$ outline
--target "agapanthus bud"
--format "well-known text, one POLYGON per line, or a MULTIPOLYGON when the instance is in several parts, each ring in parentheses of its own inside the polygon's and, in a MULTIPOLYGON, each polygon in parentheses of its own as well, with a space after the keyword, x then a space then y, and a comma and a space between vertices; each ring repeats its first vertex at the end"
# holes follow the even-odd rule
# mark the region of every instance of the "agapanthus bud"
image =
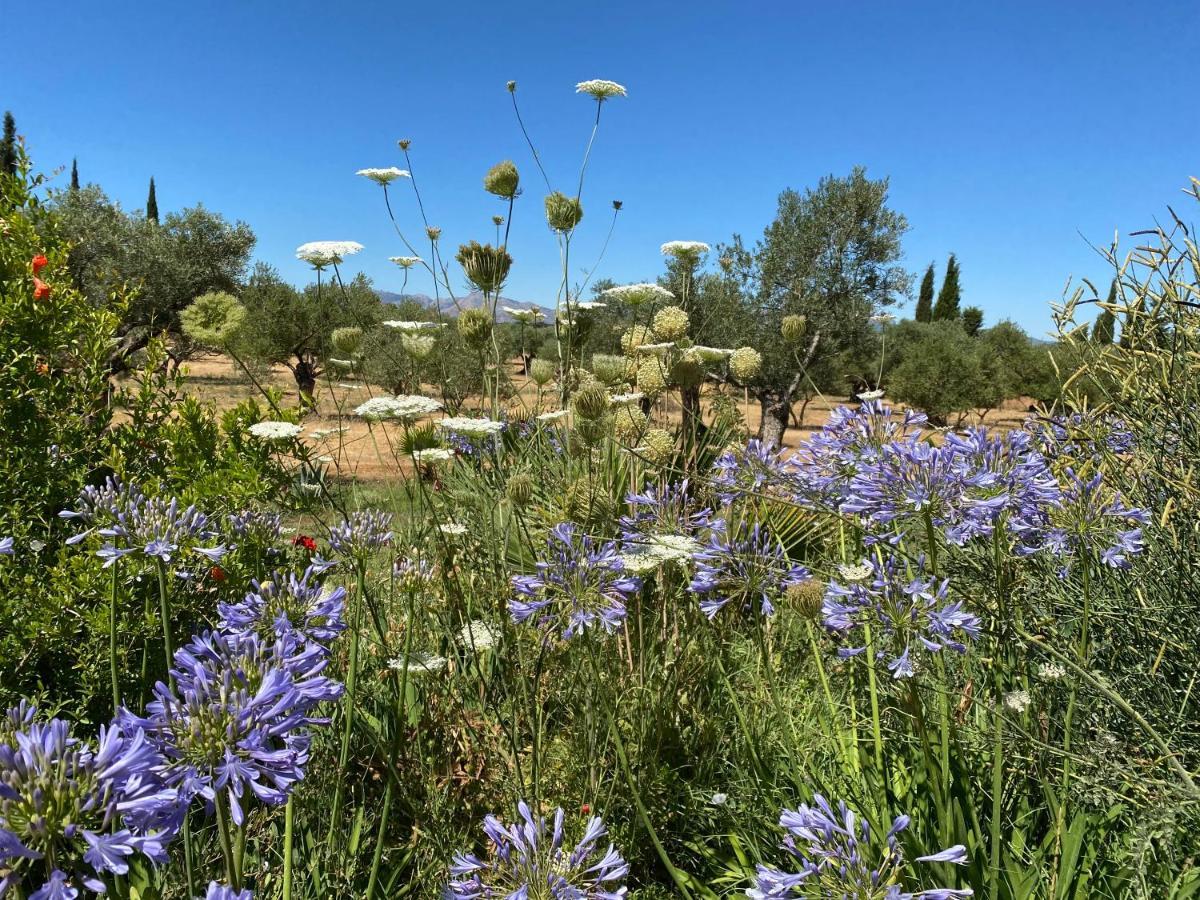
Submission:
POLYGON ((490 315, 482 309, 466 309, 459 316, 457 320, 457 328, 461 336, 470 344, 477 347, 481 346, 487 342, 491 336, 492 330, 492 320, 490 315))
POLYGON ((411 145, 411 139, 402 139, 397 142, 399 147, 403 151, 407 151, 411 145))
POLYGON ((575 415, 580 419, 593 421, 601 419, 608 413, 610 405, 608 393, 599 385, 585 387, 578 391, 572 399, 572 407, 575 415))
POLYGON ((622 404, 613 411, 613 431, 615 436, 620 443, 631 446, 637 443, 648 426, 648 419, 637 404, 622 404))
POLYGON ((505 249, 493 247, 489 244, 481 244, 476 241, 472 241, 467 244, 461 245, 456 257, 468 279, 474 286, 485 293, 494 293, 499 291, 507 277, 512 263, 512 256, 505 249))
POLYGON ((734 351, 729 360, 729 369, 731 374, 740 381, 749 381, 758 375, 761 370, 762 362, 762 355, 752 347, 741 347, 734 351))
POLYGON ((669 431, 659 428, 654 428, 647 431, 643 437, 641 443, 642 455, 653 464, 662 465, 671 459, 675 451, 675 437, 669 431))
POLYGON ((686 336, 689 325, 689 318, 687 312, 678 306, 668 306, 658 310, 653 319, 653 330, 656 337, 663 341, 674 341, 686 336))
POLYGON ((528 473, 516 473, 509 478, 506 485, 506 494, 515 507, 522 508, 527 507, 533 497, 533 481, 528 473))
POLYGON ((623 333, 620 339, 621 350, 628 356, 633 356, 641 345, 651 342, 653 336, 648 328, 642 325, 634 325, 623 333))
POLYGON ((583 209, 579 200, 556 191, 548 195, 545 199, 545 210, 548 223, 553 230, 562 233, 570 232, 578 225, 583 216, 583 209))
POLYGON ((504 160, 490 168, 484 178, 484 187, 487 192, 505 199, 511 199, 517 197, 519 185, 519 173, 514 163, 509 160, 504 160))
POLYGON ((246 310, 232 295, 224 292, 210 292, 197 297, 180 315, 181 326, 185 334, 198 344, 219 348, 225 346, 240 328, 245 318, 246 310))
POLYGON ((556 372, 556 367, 551 361, 543 358, 535 358, 530 365, 530 377, 538 387, 543 387, 554 379, 556 372))
POLYGON ((657 355, 644 356, 639 362, 636 379, 637 389, 650 397, 654 397, 665 391, 668 384, 669 378, 662 361, 657 355))
POLYGON ((360 349, 363 335, 363 329, 353 326, 335 328, 331 334, 331 342, 336 350, 343 354, 352 355, 360 349))
POLYGON ((591 361, 592 370, 598 380, 607 386, 616 384, 626 379, 627 369, 627 362, 623 357, 609 354, 594 354, 591 361))
POLYGON ((807 319, 805 315, 793 314, 784 317, 781 324, 781 333, 785 341, 791 344, 798 344, 803 338, 805 334, 807 325, 807 319))
POLYGON ((784 593, 787 600, 803 618, 814 621, 821 617, 825 588, 824 584, 815 580, 811 580, 791 585, 784 593))

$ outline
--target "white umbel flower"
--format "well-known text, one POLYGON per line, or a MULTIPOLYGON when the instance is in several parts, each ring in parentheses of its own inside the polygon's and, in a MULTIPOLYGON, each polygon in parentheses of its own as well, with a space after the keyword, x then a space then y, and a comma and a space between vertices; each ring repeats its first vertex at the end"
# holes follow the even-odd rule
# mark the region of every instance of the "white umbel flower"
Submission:
POLYGON ((299 435, 302 430, 300 426, 293 423, 280 421, 262 421, 249 426, 249 433, 262 440, 271 442, 280 441, 288 441, 299 435))
POLYGON ((434 330, 444 327, 444 323, 420 321, 392 320, 386 320, 381 323, 385 326, 406 332, 416 332, 424 330, 434 330))
POLYGON ((1022 690, 1015 690, 1004 695, 1004 703, 1007 708, 1012 711, 1019 714, 1024 713, 1031 704, 1032 700, 1028 691, 1022 690))
POLYGON ((676 343, 672 341, 649 344, 641 344, 636 349, 636 353, 652 354, 663 353, 675 347, 676 343))
POLYGON ((444 535, 452 537, 456 537, 466 535, 468 528, 460 523, 450 522, 439 525, 439 531, 444 535))
POLYGON ((442 407, 441 402, 419 395, 404 395, 400 396, 382 396, 369 399, 355 409, 355 414, 363 418, 374 421, 389 419, 412 420, 418 419, 439 411, 442 407))
POLYGON ((443 656, 418 651, 410 654, 406 657, 402 655, 390 660, 388 665, 392 669, 398 671, 408 670, 409 675, 413 676, 437 674, 445 670, 449 661, 443 656))
POLYGON ((842 580, 850 582, 859 582, 864 581, 872 575, 873 569, 870 563, 863 563, 848 565, 839 565, 837 568, 838 575, 842 580))
POLYGON ((382 186, 386 186, 397 179, 411 177, 409 172, 395 167, 387 167, 385 168, 366 168, 358 170, 355 174, 369 179, 382 186))
POLYGON ((876 324, 887 324, 895 320, 896 317, 892 314, 888 313, 879 313, 881 314, 876 314, 869 317, 869 322, 876 324))
POLYGON ((731 349, 719 348, 697 345, 686 351, 700 361, 706 363, 715 363, 723 361, 729 358, 735 352, 731 349))
POLYGON ((429 464, 448 461, 453 459, 454 455, 453 451, 443 448, 427 448, 413 451, 412 455, 415 462, 419 464, 425 463, 429 464))
POLYGON ((1060 664, 1053 662, 1046 662, 1039 667, 1038 674, 1041 679, 1045 681, 1056 681, 1065 677, 1067 673, 1065 668, 1060 664))
POLYGON ((410 268, 423 262, 422 258, 418 256, 394 256, 389 258, 390 261, 404 269, 410 268))
POLYGON ((540 414, 536 417, 539 422, 549 423, 561 420, 568 415, 568 410, 556 410, 540 414))
POLYGON ((877 389, 857 394, 857 399, 863 402, 867 402, 880 399, 884 396, 885 392, 881 389, 877 389))
POLYGON ((322 440, 333 435, 345 433, 349 429, 344 426, 333 427, 333 428, 318 429, 311 431, 309 437, 315 440, 322 440))
POLYGON ((696 257, 709 252, 711 248, 707 243, 696 241, 670 241, 661 245, 661 254, 679 258, 696 257))
POLYGON ((673 293, 657 284, 651 283, 636 283, 609 288, 601 293, 603 297, 623 302, 631 306, 639 306, 662 302, 670 302, 676 299, 673 293))
POLYGON ((611 80, 594 79, 581 82, 576 85, 576 93, 587 94, 601 102, 612 97, 622 97, 627 96, 627 89, 622 85, 611 80))
POLYGON ((630 392, 628 393, 618 394, 610 397, 610 404, 615 407, 642 401, 646 395, 642 392, 630 392))
POLYGON ((341 263, 345 257, 359 253, 363 250, 363 245, 353 241, 316 241, 303 244, 296 249, 296 257, 309 263, 318 269, 341 263))
POLYGON ((493 436, 503 429, 504 423, 487 418, 465 417, 447 417, 438 421, 436 425, 446 431, 452 431, 465 436, 479 438, 493 436))
POLYGON ((489 624, 481 620, 471 620, 459 631, 459 640, 465 646, 476 651, 485 651, 494 648, 499 641, 500 634, 489 624))
POLYGON ((534 323, 545 318, 544 312, 538 309, 525 309, 506 307, 502 307, 503 311, 507 313, 516 321, 527 324, 534 323))

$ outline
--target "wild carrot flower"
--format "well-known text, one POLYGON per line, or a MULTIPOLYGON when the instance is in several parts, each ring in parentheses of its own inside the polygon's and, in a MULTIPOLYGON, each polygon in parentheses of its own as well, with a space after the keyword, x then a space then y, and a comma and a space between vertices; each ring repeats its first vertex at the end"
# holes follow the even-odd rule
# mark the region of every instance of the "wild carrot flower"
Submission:
POLYGON ((664 242, 660 248, 662 255, 680 258, 695 258, 710 251, 710 246, 706 243, 698 241, 677 241, 664 242))
POLYGON ((494 436, 504 429, 506 423, 482 417, 446 417, 434 423, 441 429, 471 440, 476 440, 494 436))
POLYGON ((293 423, 280 421, 263 421, 249 425, 249 433, 255 437, 268 442, 281 442, 288 441, 298 436, 302 430, 301 426, 293 423))
POLYGON ((258 635, 244 631, 232 633, 213 632, 200 635, 176 652, 171 685, 158 682, 144 718, 124 710, 123 717, 128 726, 143 728, 150 742, 167 760, 163 778, 188 801, 198 795, 209 803, 227 802, 234 823, 241 825, 251 796, 269 805, 282 804, 296 783, 304 777, 311 742, 308 726, 326 721, 315 717, 317 705, 340 698, 343 686, 320 674, 329 660, 324 648, 315 644, 300 645, 297 641, 264 641, 258 635))
POLYGON ((358 170, 356 174, 360 176, 365 177, 379 185, 385 187, 397 179, 411 177, 409 172, 395 167, 388 167, 384 168, 366 168, 358 170))
POLYGON ((394 535, 391 529, 392 515, 384 511, 353 511, 349 518, 331 529, 329 540, 331 548, 340 555, 362 562, 366 557, 389 543, 394 535))
POLYGON ((731 602, 738 611, 754 611, 765 616, 773 615, 776 602, 793 586, 809 581, 811 576, 806 568, 792 563, 782 545, 758 523, 748 527, 743 523, 731 530, 724 521, 714 524, 709 544, 692 555, 697 568, 688 589, 700 597, 700 608, 710 620, 723 608, 731 602))
POLYGON ((10 710, 0 726, 0 872, 0 896, 15 888, 24 896, 75 897, 82 891, 105 893, 104 876, 127 873, 131 859, 141 854, 154 862, 166 861, 164 846, 174 835, 152 824, 177 804, 176 792, 160 782, 155 774, 164 762, 139 729, 114 724, 102 729, 95 743, 74 738, 66 720, 37 721, 35 708, 25 704, 10 710), (48 874, 50 879, 40 888, 36 885, 48 874))
MULTIPOLYGON (((933 653, 946 649, 965 652, 965 642, 979 637, 980 623, 978 617, 964 610, 961 602, 947 599, 949 581, 926 576, 923 571, 923 558, 910 572, 901 560, 894 556, 872 564, 873 578, 844 582, 833 580, 827 587, 822 609, 825 624, 831 631, 858 635, 869 625, 872 629, 877 659, 890 658, 887 664, 896 679, 914 675, 914 654, 922 650, 933 653)), ((863 653, 869 648, 865 645, 839 649, 839 656, 845 658, 863 653)))
POLYGON ((580 533, 574 524, 569 522, 556 525, 549 535, 549 559, 537 563, 537 574, 514 576, 512 582, 516 595, 507 602, 513 622, 521 623, 536 618, 539 624, 561 628, 565 639, 581 634, 587 628, 599 627, 611 632, 628 614, 625 603, 640 587, 639 580, 626 574, 614 543, 597 544, 588 535, 580 533))
MULTIPOLYGON (((902 887, 912 879, 898 837, 911 823, 908 815, 896 816, 882 841, 866 819, 860 817, 842 801, 834 810, 823 796, 815 793, 813 805, 803 804, 796 810, 783 809, 778 824, 788 832, 782 846, 799 864, 799 871, 789 872, 762 865, 758 866, 756 886, 745 893, 753 900, 800 900, 806 898, 873 900, 944 900, 974 896, 971 889, 938 888, 908 892, 902 887)), ((957 845, 937 853, 916 858, 916 862, 965 864, 968 858, 965 847, 957 845)))
POLYGON ((607 99, 618 96, 623 97, 627 95, 627 91, 624 86, 613 81, 597 79, 580 82, 576 86, 577 93, 587 94, 602 102, 607 99))
POLYGON ((390 419, 409 421, 417 420, 440 410, 443 406, 438 401, 418 395, 403 395, 401 396, 382 396, 369 399, 355 409, 355 414, 371 421, 390 419))
POLYGON ((535 818, 523 799, 518 805, 519 821, 507 826, 492 814, 485 818, 483 828, 489 842, 488 852, 482 857, 473 853, 457 852, 450 867, 450 878, 444 893, 447 900, 482 900, 486 898, 573 898, 577 900, 622 900, 628 891, 621 882, 628 876, 628 866, 612 844, 604 851, 601 842, 608 833, 600 817, 590 817, 580 841, 568 852, 564 845, 564 810, 558 807, 550 827, 542 816, 535 818))
POLYGON ((353 255, 364 249, 362 245, 353 241, 317 241, 306 243, 297 248, 296 253, 297 258, 310 263, 313 267, 319 270, 332 265, 340 264, 346 256, 353 255))

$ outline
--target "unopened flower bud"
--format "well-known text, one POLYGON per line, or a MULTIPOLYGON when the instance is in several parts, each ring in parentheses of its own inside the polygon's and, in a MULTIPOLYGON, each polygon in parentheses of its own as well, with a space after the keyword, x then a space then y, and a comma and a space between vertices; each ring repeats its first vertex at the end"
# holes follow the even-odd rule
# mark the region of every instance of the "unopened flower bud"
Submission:
POLYGON ((533 481, 528 473, 517 473, 510 477, 506 485, 506 494, 515 507, 522 508, 527 506, 532 499, 533 491, 533 481))
POLYGON ((483 345, 490 338, 492 330, 492 321, 488 313, 481 309, 466 309, 458 316, 457 327, 460 334, 468 343, 477 347, 483 345))
POLYGON ((675 437, 665 429, 655 428, 647 431, 642 440, 641 445, 644 457, 653 464, 662 465, 671 459, 675 451, 675 437))
POLYGON ((734 351, 729 360, 729 369, 731 374, 740 381, 749 381, 758 375, 761 370, 762 362, 762 355, 752 347, 741 347, 734 351))
POLYGON ((553 192, 545 197, 545 208, 547 220, 553 230, 562 233, 570 232, 578 225, 583 216, 582 206, 579 200, 568 196, 560 192, 553 192))
POLYGON ((504 160, 491 168, 484 177, 484 186, 486 191, 504 199, 511 199, 517 196, 519 184, 519 173, 514 163, 509 160, 504 160))
POLYGON ((807 323, 806 315, 793 314, 784 317, 781 324, 781 333, 785 341, 791 344, 798 344, 803 338, 806 331, 807 323))
POLYGON ((653 319, 653 330, 656 337, 663 341, 675 341, 685 336, 689 326, 689 318, 687 312, 678 306, 668 306, 658 310, 653 319))
POLYGON ((543 358, 535 358, 530 365, 530 377, 538 387, 543 387, 555 378, 556 368, 551 361, 543 358))
POLYGON ((610 404, 607 392, 600 385, 582 387, 572 398, 572 408, 577 418, 593 421, 601 419, 608 413, 610 404))

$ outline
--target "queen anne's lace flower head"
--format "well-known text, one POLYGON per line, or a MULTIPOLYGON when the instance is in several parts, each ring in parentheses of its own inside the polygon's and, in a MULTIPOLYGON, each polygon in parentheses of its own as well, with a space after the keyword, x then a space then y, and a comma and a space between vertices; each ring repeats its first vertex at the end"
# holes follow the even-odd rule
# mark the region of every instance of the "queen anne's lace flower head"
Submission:
POLYGON ((435 330, 444 327, 445 323, 438 322, 395 320, 386 320, 381 323, 385 326, 405 332, 417 332, 427 330, 435 330))
POLYGON ((385 187, 397 179, 410 177, 410 172, 394 167, 388 167, 384 168, 367 168, 361 169, 356 172, 357 175, 367 178, 375 183, 385 187))
POLYGON ((392 419, 410 421, 419 419, 439 411, 442 407, 438 401, 419 395, 402 395, 400 396, 383 396, 372 398, 359 405, 355 410, 355 414, 363 418, 373 421, 392 419))
POLYGON ((320 269, 333 265, 339 265, 346 257, 362 251, 363 245, 353 241, 317 241, 303 244, 296 249, 296 257, 311 264, 315 268, 320 269))
POLYGON ((670 241, 661 245, 661 254, 681 258, 689 258, 694 259, 709 252, 711 248, 707 243, 696 241, 670 241))
POLYGON ((627 96, 627 89, 622 85, 611 80, 594 79, 581 82, 576 85, 576 92, 589 95, 601 102, 612 97, 622 97, 627 96))
POLYGON ((449 900, 481 900, 485 898, 557 898, 579 900, 622 900, 628 891, 622 883, 628 874, 628 866, 612 844, 602 850, 606 829, 600 817, 590 818, 579 842, 569 852, 564 846, 564 810, 557 808, 550 826, 542 816, 535 818, 525 801, 518 803, 519 822, 507 826, 491 814, 485 818, 483 827, 489 842, 488 852, 483 856, 462 852, 456 853, 450 868, 450 879, 443 894, 449 900))
POLYGON ((282 442, 291 440, 300 434, 302 430, 301 426, 291 422, 275 421, 263 421, 249 425, 249 433, 263 441, 274 442, 282 442))
POLYGON ((504 429, 506 423, 486 418, 466 417, 445 417, 436 423, 437 427, 449 432, 453 432, 468 438, 477 439, 494 436, 504 429))
POLYGON ((389 261, 404 269, 408 269, 423 262, 422 258, 418 256, 394 256, 389 258, 389 261))
POLYGON ((524 309, 505 306, 501 308, 514 320, 523 324, 531 324, 536 323, 545 319, 545 315, 541 310, 536 308, 524 309))
POLYGON ((673 302, 676 298, 672 292, 655 283, 638 283, 613 287, 603 291, 602 295, 607 299, 618 301, 634 307, 658 303, 666 303, 673 302))

